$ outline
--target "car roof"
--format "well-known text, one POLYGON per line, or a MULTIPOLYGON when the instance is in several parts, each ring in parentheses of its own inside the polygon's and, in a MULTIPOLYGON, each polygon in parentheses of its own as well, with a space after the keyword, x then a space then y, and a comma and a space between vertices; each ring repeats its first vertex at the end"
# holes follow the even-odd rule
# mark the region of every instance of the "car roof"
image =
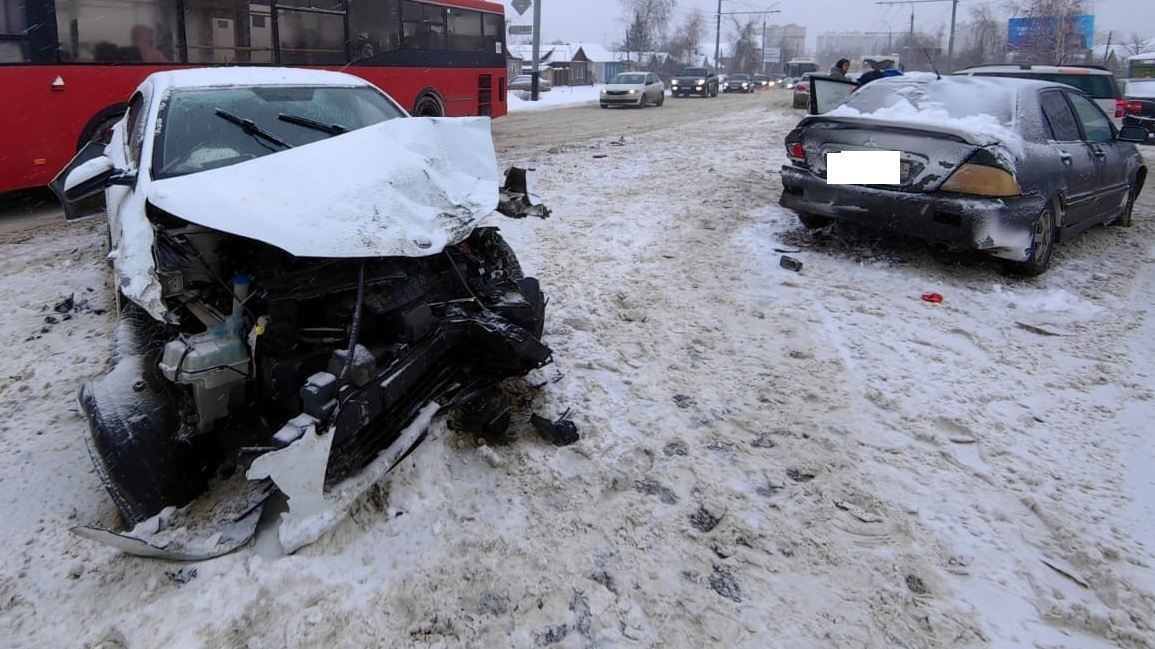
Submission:
POLYGON ((964 74, 970 72, 1002 71, 1027 73, 1032 72, 1051 74, 1081 74, 1114 75, 1111 71, 1100 66, 1086 65, 1040 65, 1018 64, 988 64, 972 66, 958 70, 952 74, 964 74))
POLYGON ((370 83, 360 78, 349 74, 333 71, 292 68, 262 67, 236 67, 197 68, 166 71, 154 73, 145 80, 159 90, 237 86, 338 86, 342 87, 357 86, 374 87, 370 83))

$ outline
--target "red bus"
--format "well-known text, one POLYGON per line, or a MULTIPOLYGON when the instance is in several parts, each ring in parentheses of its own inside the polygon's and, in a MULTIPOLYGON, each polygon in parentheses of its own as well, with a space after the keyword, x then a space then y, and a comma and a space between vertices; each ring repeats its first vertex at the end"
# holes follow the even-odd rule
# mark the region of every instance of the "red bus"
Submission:
POLYGON ((415 115, 441 116, 502 115, 506 113, 506 60, 503 5, 482 0, 187 0, 0 0, 0 87, 5 100, 0 101, 0 192, 46 185, 87 141, 101 139, 125 110, 127 98, 144 77, 157 70, 174 67, 225 65, 286 65, 342 70, 365 78, 385 90, 415 115))

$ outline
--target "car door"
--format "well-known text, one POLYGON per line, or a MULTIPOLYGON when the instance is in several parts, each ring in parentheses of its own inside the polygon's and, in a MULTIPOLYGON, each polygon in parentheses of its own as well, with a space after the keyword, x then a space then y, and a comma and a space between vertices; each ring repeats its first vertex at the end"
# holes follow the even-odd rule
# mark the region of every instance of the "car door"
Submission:
POLYGON ((1074 109, 1082 131, 1084 140, 1091 151, 1096 163, 1096 179, 1094 186, 1093 208, 1088 216, 1088 225, 1112 220, 1116 217, 1126 201, 1128 192, 1127 163, 1127 154, 1131 148, 1132 144, 1116 141, 1116 131, 1111 121, 1093 100, 1079 93, 1067 92, 1067 97, 1074 109))
POLYGON ((1040 107, 1044 116, 1053 154, 1059 158, 1062 177, 1058 183, 1066 204, 1065 215, 1059 227, 1065 230, 1081 227, 1094 214, 1096 193, 1095 188, 1099 170, 1098 162, 1091 148, 1083 139, 1083 134, 1073 109, 1066 98, 1067 92, 1057 88, 1040 93, 1040 107))
POLYGON ((654 73, 647 73, 645 81, 645 87, 644 91, 646 96, 646 100, 650 102, 657 103, 660 97, 660 83, 654 73))

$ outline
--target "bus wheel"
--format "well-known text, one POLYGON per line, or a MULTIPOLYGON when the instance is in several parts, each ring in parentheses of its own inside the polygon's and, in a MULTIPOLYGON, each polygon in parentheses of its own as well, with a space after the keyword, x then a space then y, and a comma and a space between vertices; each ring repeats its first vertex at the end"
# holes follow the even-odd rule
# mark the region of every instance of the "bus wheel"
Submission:
POLYGON ((122 118, 127 110, 127 103, 120 103, 105 108, 95 115, 85 126, 77 143, 77 152, 91 141, 106 143, 110 141, 112 127, 122 118))
POLYGON ((412 115, 418 116, 440 117, 445 115, 440 101, 435 97, 427 94, 422 96, 416 101, 412 115))

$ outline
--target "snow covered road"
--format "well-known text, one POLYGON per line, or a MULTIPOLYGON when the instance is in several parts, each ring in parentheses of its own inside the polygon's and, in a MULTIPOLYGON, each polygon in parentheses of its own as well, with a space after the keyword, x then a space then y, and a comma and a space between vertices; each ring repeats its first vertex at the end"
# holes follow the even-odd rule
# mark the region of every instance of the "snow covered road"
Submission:
POLYGON ((777 205, 783 136, 799 117, 785 92, 705 100, 672 100, 659 109, 604 111, 589 105, 509 115, 493 124, 500 162, 536 168, 532 180, 555 214, 544 222, 495 220, 550 297, 546 338, 558 358, 533 409, 554 417, 570 407, 583 439, 560 449, 545 443, 525 421, 515 422, 512 443, 485 448, 435 421, 431 438, 327 536, 292 556, 280 556, 268 534, 236 554, 188 566, 126 557, 66 532, 75 523, 115 523, 115 511, 89 464, 74 399, 77 383, 102 371, 111 345, 111 290, 104 275, 101 221, 3 235, 3 292, 11 306, 0 315, 0 402, 7 416, 0 429, 1 646, 121 647, 662 646, 991 648, 1155 647, 1155 409, 1150 308, 1155 294, 1155 191, 1144 190, 1131 229, 1098 228, 1059 248, 1050 273, 1033 280, 1008 278, 992 263, 941 265, 916 244, 841 227, 826 237, 807 233, 777 205), (800 273, 780 268, 777 248, 804 262, 800 273), (72 293, 78 307, 62 315, 52 307, 72 293), (941 305, 919 299, 929 291, 945 296, 941 305))

